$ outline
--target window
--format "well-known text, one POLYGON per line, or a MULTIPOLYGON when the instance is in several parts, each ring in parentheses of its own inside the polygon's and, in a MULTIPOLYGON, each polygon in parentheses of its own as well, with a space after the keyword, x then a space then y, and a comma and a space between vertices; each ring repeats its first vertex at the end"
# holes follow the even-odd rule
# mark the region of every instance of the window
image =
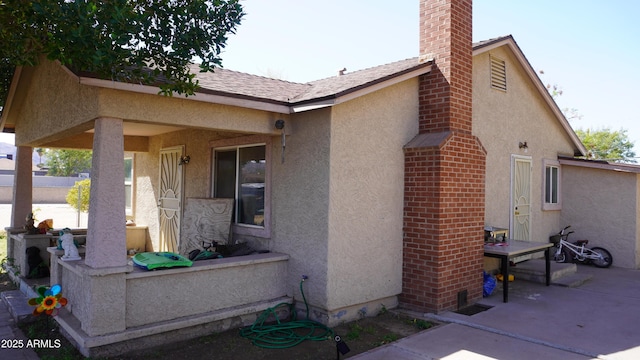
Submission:
POLYGON ((124 181, 125 189, 125 203, 126 215, 133 215, 133 158, 124 158, 124 171, 125 177, 124 181))
POLYGON ((543 160, 544 168, 544 189, 543 210, 561 210, 561 199, 560 184, 561 180, 560 175, 560 166, 559 162, 550 160, 543 160))
POLYGON ((212 168, 212 194, 214 198, 235 198, 235 203, 232 221, 234 225, 234 233, 264 237, 269 237, 270 226, 269 181, 269 167, 270 153, 268 144, 270 140, 266 137, 258 136, 251 136, 235 139, 220 140, 212 142, 213 153, 212 168))
POLYGON ((491 56, 490 57, 490 63, 491 67, 490 71, 491 77, 491 88, 507 92, 506 64, 504 60, 491 56))

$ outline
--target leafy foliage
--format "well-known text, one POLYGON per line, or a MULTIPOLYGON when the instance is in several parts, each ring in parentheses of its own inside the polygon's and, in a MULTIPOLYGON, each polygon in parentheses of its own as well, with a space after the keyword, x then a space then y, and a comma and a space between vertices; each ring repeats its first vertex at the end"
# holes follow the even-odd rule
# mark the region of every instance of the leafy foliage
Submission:
MULTIPOLYGON (((8 59, 0 58, 0 114, 2 114, 2 109, 3 109, 12 79, 15 67, 15 66, 9 63, 8 59)), ((0 28, 0 34, 2 31, 0 28)))
POLYGON ((102 0, 18 0, 0 1, 0 107, 4 105, 11 75, 16 65, 37 65, 43 54, 50 60, 56 60, 76 71, 93 73, 104 79, 119 81, 159 85, 161 94, 170 95, 174 93, 192 95, 199 84, 190 71, 189 63, 195 58, 200 58, 200 71, 212 71, 214 66, 221 66, 220 54, 227 41, 227 34, 234 33, 244 14, 238 0, 102 0))
POLYGON ((58 150, 47 150, 46 166, 49 168, 48 175, 55 176, 71 176, 83 172, 87 172, 91 169, 92 161, 92 152, 87 150, 79 150, 62 149, 58 150))
POLYGON ((608 160, 619 162, 627 162, 636 163, 634 150, 633 152, 634 143, 630 141, 627 134, 627 130, 621 129, 617 131, 613 131, 608 128, 600 130, 595 130, 589 129, 585 130, 579 129, 575 131, 587 150, 587 159, 608 160))
POLYGON ((90 188, 91 183, 90 179, 85 179, 80 181, 77 181, 67 194, 66 199, 67 203, 73 208, 82 212, 89 212, 90 188), (80 194, 80 200, 77 199, 80 194))

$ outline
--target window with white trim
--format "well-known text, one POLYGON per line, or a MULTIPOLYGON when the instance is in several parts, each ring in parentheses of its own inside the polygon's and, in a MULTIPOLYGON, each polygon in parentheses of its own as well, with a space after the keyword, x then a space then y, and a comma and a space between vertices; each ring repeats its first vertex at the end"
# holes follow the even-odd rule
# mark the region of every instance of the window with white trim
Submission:
POLYGON ((543 160, 544 172, 544 180, 543 205, 543 210, 561 210, 561 168, 558 161, 550 160, 543 160))
POLYGON ((211 193, 214 198, 233 198, 235 202, 232 220, 234 233, 251 235, 261 237, 270 237, 270 190, 269 183, 270 141, 267 137, 255 136, 249 136, 240 138, 215 141, 211 142, 212 150, 212 188, 211 193), (256 140, 266 140, 261 143, 256 140))

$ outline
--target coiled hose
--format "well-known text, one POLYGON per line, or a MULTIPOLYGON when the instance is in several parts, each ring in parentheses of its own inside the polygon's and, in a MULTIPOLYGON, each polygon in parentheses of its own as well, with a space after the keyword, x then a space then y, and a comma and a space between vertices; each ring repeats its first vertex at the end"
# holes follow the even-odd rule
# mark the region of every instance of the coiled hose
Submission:
POLYGON ((332 329, 318 322, 309 319, 309 309, 303 289, 303 282, 308 277, 304 276, 300 282, 300 289, 306 308, 306 320, 296 320, 297 315, 293 304, 281 303, 264 311, 251 326, 240 330, 240 335, 250 340, 252 344, 263 348, 278 349, 290 348, 295 346, 306 340, 313 341, 325 341, 334 337, 334 333, 332 329), (281 322, 277 315, 277 309, 283 306, 288 306, 290 315, 290 321, 285 322, 281 322), (265 322, 272 317, 276 320, 275 324, 266 325, 265 322))

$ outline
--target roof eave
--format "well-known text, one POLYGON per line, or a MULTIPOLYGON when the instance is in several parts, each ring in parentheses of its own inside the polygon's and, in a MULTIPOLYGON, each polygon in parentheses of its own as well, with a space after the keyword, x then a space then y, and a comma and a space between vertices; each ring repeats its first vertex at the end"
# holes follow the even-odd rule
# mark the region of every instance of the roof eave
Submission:
POLYGON ((626 173, 633 173, 640 174, 640 166, 636 165, 629 164, 613 163, 606 161, 598 160, 578 159, 567 157, 558 156, 558 160, 561 165, 567 165, 580 167, 614 171, 626 173))
MULTIPOLYGON (((410 68, 336 93, 298 102, 283 102, 271 99, 265 99, 239 94, 228 93, 201 88, 193 96, 175 95, 185 99, 248 108, 285 114, 302 112, 336 105, 371 93, 381 89, 430 72, 432 65, 431 61, 426 61, 410 68)), ((158 95, 158 87, 152 85, 134 84, 96 78, 88 74, 76 74, 69 70, 69 72, 78 78, 79 83, 84 85, 154 95, 158 95)))
POLYGON ((299 102, 291 104, 292 113, 297 113, 337 105, 374 92, 379 90, 419 76, 430 72, 432 68, 432 63, 424 63, 410 69, 384 77, 379 79, 344 90, 335 94, 314 99, 299 102))
MULTIPOLYGON (((189 100, 233 106, 279 113, 286 114, 290 113, 290 107, 284 103, 246 96, 234 94, 211 92, 205 91, 197 91, 195 94, 190 96, 180 95, 174 95, 189 100)), ((91 77, 79 77, 80 83, 84 85, 133 92, 152 95, 158 95, 159 91, 157 86, 127 83, 108 80, 104 80, 91 77)))

